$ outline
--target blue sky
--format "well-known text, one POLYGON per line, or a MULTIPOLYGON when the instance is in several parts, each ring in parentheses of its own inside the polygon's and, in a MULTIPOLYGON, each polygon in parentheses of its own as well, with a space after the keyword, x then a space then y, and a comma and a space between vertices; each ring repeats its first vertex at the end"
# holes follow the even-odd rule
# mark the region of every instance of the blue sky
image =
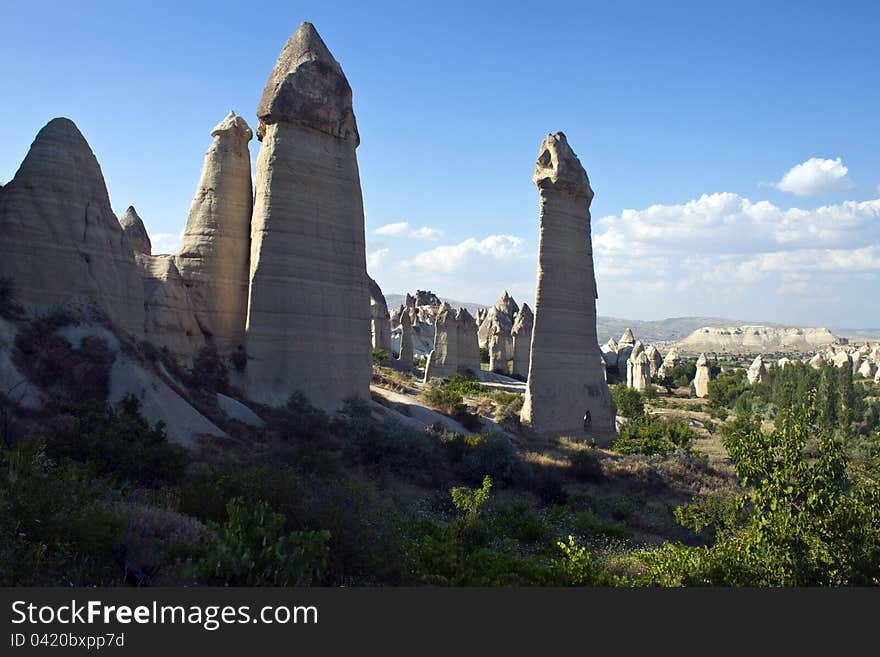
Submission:
POLYGON ((184 224, 213 126, 232 108, 254 125, 258 97, 283 43, 303 19, 314 23, 350 80, 362 144, 358 152, 365 203, 370 270, 387 293, 425 287, 460 300, 491 302, 505 286, 520 300, 532 301, 537 243, 537 193, 529 178, 544 134, 562 129, 588 171, 596 194, 592 208, 600 313, 644 320, 691 314, 811 325, 880 327, 880 174, 878 2, 609 3, 404 3, 262 2, 258 5, 187 2, 3 2, 0 27, 0 182, 11 179, 38 130, 53 116, 68 116, 83 130, 103 168, 117 214, 133 203, 158 244, 171 249, 184 224))

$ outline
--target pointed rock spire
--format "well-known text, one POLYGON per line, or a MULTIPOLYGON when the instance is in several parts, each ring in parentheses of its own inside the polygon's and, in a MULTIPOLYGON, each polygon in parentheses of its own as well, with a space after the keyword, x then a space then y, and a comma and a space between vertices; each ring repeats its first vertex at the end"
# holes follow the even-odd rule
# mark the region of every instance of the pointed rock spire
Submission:
POLYGON ((293 123, 309 127, 343 139, 353 139, 357 147, 360 142, 352 105, 352 91, 339 63, 336 61, 312 24, 304 21, 286 43, 265 86, 257 111, 259 122, 257 134, 261 142, 265 134, 267 125, 282 122, 293 123))
POLYGON ((76 125, 67 118, 55 118, 41 129, 13 180, 4 187, 0 199, 0 276, 13 278, 19 302, 26 306, 46 307, 76 299, 95 304, 120 328, 138 337, 142 335, 144 322, 143 289, 131 246, 112 210, 104 178, 96 157, 76 125))
POLYGON ((345 400, 354 397, 369 400, 371 371, 370 306, 367 282, 363 202, 356 153, 358 138, 352 106, 351 89, 338 63, 334 60, 312 25, 305 23, 287 42, 270 76, 258 109, 261 146, 256 168, 255 201, 251 223, 250 276, 246 338, 248 362, 245 374, 246 391, 254 402, 276 405, 285 404, 294 392, 302 392, 312 404, 333 411, 345 400))
POLYGON ((187 283, 201 330, 221 352, 233 352, 243 346, 247 309, 250 239, 250 227, 253 193, 248 143, 252 137, 252 131, 242 117, 231 112, 211 130, 213 140, 205 155, 201 177, 191 205, 176 264, 182 279, 187 283))
POLYGON ((135 252, 147 255, 151 255, 152 248, 150 239, 142 220, 137 213, 133 206, 129 206, 120 221, 122 228, 135 252))
POLYGON ((708 389, 711 378, 711 370, 710 365, 705 353, 701 353, 696 364, 696 372, 693 384, 695 395, 699 398, 704 398, 708 396, 708 389))

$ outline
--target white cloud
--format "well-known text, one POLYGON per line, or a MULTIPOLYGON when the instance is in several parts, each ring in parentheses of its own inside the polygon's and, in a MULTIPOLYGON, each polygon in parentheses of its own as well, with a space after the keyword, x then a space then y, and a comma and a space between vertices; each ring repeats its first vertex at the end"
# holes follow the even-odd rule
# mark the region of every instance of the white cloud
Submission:
POLYGON ((510 235, 491 235, 481 240, 471 238, 454 245, 439 246, 419 254, 400 264, 403 269, 415 271, 430 271, 448 273, 463 271, 468 264, 487 264, 486 259, 505 261, 527 257, 524 239, 510 235))
POLYGON ((408 222, 398 222, 384 225, 374 230, 375 234, 392 237, 404 236, 410 229, 408 222))
POLYGON ((842 162, 840 157, 833 160, 814 157, 792 167, 775 186, 780 190, 803 196, 823 194, 851 189, 854 185, 847 175, 849 170, 842 162))
POLYGON ((367 265, 369 270, 378 269, 387 258, 390 253, 390 249, 386 248, 381 248, 367 254, 367 265))
POLYGON ((782 208, 767 201, 755 202, 732 193, 717 193, 677 205, 654 205, 642 210, 626 210, 617 215, 603 217, 593 223, 593 243, 600 299, 614 304, 614 311, 640 317, 679 314, 716 314, 760 318, 760 313, 785 313, 791 304, 798 303, 812 322, 830 321, 817 317, 817 303, 834 303, 854 314, 874 312, 856 300, 870 292, 861 278, 880 273, 880 199, 859 202, 847 201, 810 210, 799 208, 782 208))
POLYGON ((157 255, 162 254, 176 254, 179 250, 181 244, 183 233, 178 234, 168 233, 160 233, 150 236, 152 248, 152 253, 157 255))
POLYGON ((397 222, 384 225, 379 227, 374 230, 375 234, 387 237, 405 237, 422 240, 431 241, 437 241, 442 237, 443 231, 425 226, 413 229, 408 222, 397 222))

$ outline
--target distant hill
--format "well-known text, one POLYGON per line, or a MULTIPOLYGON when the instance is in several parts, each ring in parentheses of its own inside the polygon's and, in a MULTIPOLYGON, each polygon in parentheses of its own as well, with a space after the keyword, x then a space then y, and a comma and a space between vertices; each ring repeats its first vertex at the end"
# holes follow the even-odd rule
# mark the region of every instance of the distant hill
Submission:
MULTIPOLYGON (((791 328, 791 325, 726 318, 697 316, 668 318, 659 320, 643 320, 627 319, 600 315, 597 319, 598 342, 603 345, 610 338, 619 339, 626 329, 631 328, 635 337, 645 344, 654 343, 669 343, 682 341, 698 329, 705 327, 719 328, 757 325, 775 328, 791 328)), ((855 341, 880 339, 880 328, 843 328, 831 329, 835 336, 844 337, 855 341)), ((487 308, 492 305, 472 302, 466 302, 444 297, 440 298, 455 308, 466 308, 471 314, 475 314, 478 308, 487 308)), ((395 308, 404 302, 405 295, 394 293, 385 296, 389 309, 395 308)))
POLYGON ((758 325, 739 325, 727 327, 702 327, 678 343, 679 352, 693 354, 702 352, 709 353, 748 354, 765 353, 786 353, 793 352, 810 353, 828 345, 841 344, 841 339, 825 327, 796 328, 788 327, 773 327, 758 325))
POLYGON ((659 320, 635 320, 601 316, 596 319, 599 344, 604 344, 609 338, 614 337, 617 341, 627 328, 631 328, 635 338, 644 344, 666 342, 676 342, 682 340, 698 329, 704 327, 722 327, 739 325, 747 323, 738 320, 713 317, 686 317, 670 318, 659 320))

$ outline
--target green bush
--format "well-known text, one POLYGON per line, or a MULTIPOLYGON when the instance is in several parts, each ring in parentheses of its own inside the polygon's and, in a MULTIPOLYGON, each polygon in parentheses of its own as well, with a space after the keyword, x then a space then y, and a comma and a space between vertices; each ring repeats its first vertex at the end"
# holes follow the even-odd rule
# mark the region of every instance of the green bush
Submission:
POLYGON ((606 522, 599 519, 592 510, 586 509, 575 514, 574 525, 584 536, 593 537, 598 537, 603 536, 621 540, 629 539, 631 532, 624 527, 610 522, 606 522))
POLYGON ((629 388, 624 382, 611 386, 612 396, 619 415, 632 419, 641 417, 644 413, 644 404, 642 396, 636 389, 629 388))
POLYGON ((527 469, 519 454, 507 438, 499 434, 485 434, 465 440, 454 447, 447 447, 447 454, 451 450, 463 450, 460 460, 456 466, 456 471, 466 480, 475 483, 481 481, 483 475, 489 474, 495 482, 505 485, 510 485, 524 477, 527 469))
POLYGON ((593 449, 580 449, 573 452, 569 458, 570 464, 569 471, 577 480, 591 482, 600 481, 604 478, 602 466, 597 450, 593 449))
POLYGON ((27 440, 11 449, 0 449, 0 586, 56 586, 108 584, 115 583, 121 574, 113 560, 112 548, 123 537, 124 523, 122 517, 100 502, 109 489, 106 482, 92 477, 81 468, 71 464, 60 466, 47 457, 44 442, 27 440))
POLYGON ((50 435, 47 442, 47 452, 55 459, 68 459, 91 466, 103 475, 150 486, 176 482, 181 479, 189 458, 185 449, 168 442, 162 421, 152 427, 140 413, 140 399, 130 394, 120 402, 118 409, 95 402, 57 405, 56 411, 70 419, 50 435))
POLYGON ((70 316, 60 311, 33 321, 23 330, 18 333, 15 340, 14 360, 21 371, 35 384, 47 392, 53 399, 77 402, 92 400, 104 402, 108 396, 110 370, 115 359, 115 355, 103 339, 91 336, 84 337, 79 348, 75 348, 66 338, 57 334, 56 330, 73 322, 70 316))
POLYGON ((493 420, 505 430, 514 433, 519 431, 521 427, 520 416, 524 400, 523 396, 518 394, 498 392, 493 395, 493 399, 498 403, 493 420))
POLYGON ((444 386, 453 393, 457 393, 462 396, 481 396, 485 395, 490 391, 486 387, 478 383, 474 378, 465 376, 458 373, 451 374, 444 386))
POLYGON ((640 418, 628 421, 619 432, 619 436, 612 445, 612 449, 622 454, 666 455, 678 449, 690 450, 696 435, 690 427, 682 421, 674 420, 659 419, 649 415, 640 418))
POLYGON ((400 424, 388 422, 382 424, 372 423, 366 431, 351 432, 349 451, 352 459, 366 466, 373 472, 392 472, 428 486, 435 484, 445 471, 444 451, 440 441, 422 431, 418 431, 400 424))
POLYGON ((497 534, 528 543, 539 543, 546 542, 550 537, 550 531, 547 520, 536 512, 523 500, 517 499, 501 508, 492 519, 493 528, 497 534))
POLYGON ((228 521, 223 524, 211 523, 213 534, 201 548, 201 552, 192 569, 195 579, 201 583, 228 586, 307 586, 321 583, 326 567, 330 535, 327 531, 282 533, 285 522, 284 515, 273 512, 270 506, 262 501, 252 505, 242 498, 235 498, 227 504, 228 521))
POLYGON ((585 547, 578 545, 573 536, 568 536, 568 541, 557 541, 557 548, 561 554, 553 563, 554 573, 557 585, 570 586, 597 586, 609 583, 609 579, 592 555, 585 547))
POLYGON ((191 387, 209 390, 225 394, 229 394, 229 379, 227 367, 214 346, 205 346, 199 352, 194 360, 193 366, 189 373, 189 383, 191 387))
POLYGON ((701 548, 667 544, 658 549, 645 552, 640 556, 650 569, 646 582, 670 585, 783 586, 829 585, 880 585, 880 485, 875 473, 849 463, 843 446, 824 425, 813 395, 799 410, 784 410, 773 433, 765 434, 754 423, 742 422, 738 431, 727 433, 725 442, 736 471, 748 492, 732 504, 703 508, 693 505, 677 514, 679 521, 698 531, 711 526, 716 530, 713 544, 701 548))
POLYGON ((567 503, 568 495, 562 481, 560 473, 544 468, 534 467, 526 480, 527 488, 536 495, 544 506, 561 505, 567 503))
POLYGON ((749 385, 741 369, 732 374, 723 373, 713 380, 709 382, 708 391, 708 397, 710 405, 715 408, 732 407, 740 396, 749 389, 749 385))

